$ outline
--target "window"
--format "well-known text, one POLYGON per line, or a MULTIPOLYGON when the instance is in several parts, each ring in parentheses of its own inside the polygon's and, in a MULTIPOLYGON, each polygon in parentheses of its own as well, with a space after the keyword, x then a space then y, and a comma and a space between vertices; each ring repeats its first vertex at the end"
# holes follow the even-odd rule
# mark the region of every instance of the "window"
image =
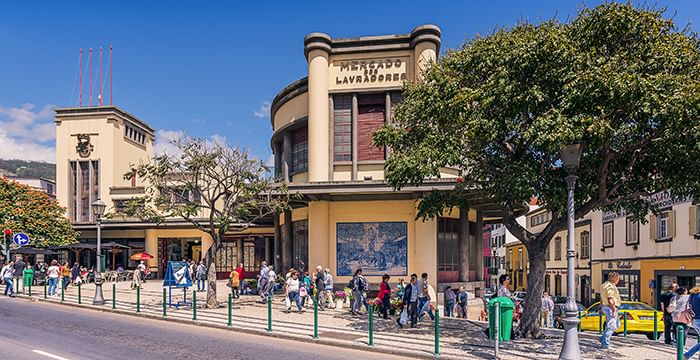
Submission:
POLYGON ((658 217, 657 224, 657 239, 662 240, 667 239, 671 237, 671 232, 670 230, 671 226, 670 215, 670 211, 666 211, 661 213, 658 217))
POLYGON ((114 206, 114 212, 117 214, 124 214, 126 209, 128 200, 113 200, 114 206))
POLYGON ((695 235, 700 234, 700 205, 696 205, 698 206, 691 206, 692 213, 691 222, 694 222, 695 226, 695 227, 692 232, 691 235, 695 235))
POLYGON ((506 264, 507 269, 510 270, 512 267, 513 254, 513 250, 511 249, 509 249, 507 253, 506 264))
POLYGON ((358 161, 373 161, 384 160, 384 147, 374 147, 372 137, 374 132, 385 123, 385 100, 386 96, 383 92, 382 94, 357 95, 358 101, 357 130, 358 135, 357 144, 358 161))
POLYGON ((549 212, 546 212, 535 215, 533 215, 530 220, 531 226, 535 226, 540 225, 546 223, 551 220, 551 215, 549 212))
POLYGON ((602 246, 605 248, 609 247, 613 247, 614 243, 613 228, 614 230, 613 223, 614 222, 608 222, 603 224, 603 239, 602 246))
POLYGON ((554 253, 554 259, 557 260, 561 260, 562 258, 561 254, 562 252, 562 241, 561 237, 556 237, 554 241, 554 248, 555 246, 554 253))
POLYGON ((523 270, 524 266, 523 259, 523 249, 521 248, 522 249, 518 249, 517 269, 522 270, 523 270))
POLYGON ((307 170, 308 166, 308 140, 307 127, 304 127, 293 131, 292 136, 292 172, 298 172, 307 170))
POLYGON ((296 266, 302 262, 306 270, 309 270, 308 259, 308 220, 301 220, 292 222, 294 260, 296 266))
POLYGON ((334 161, 352 161, 352 96, 346 95, 334 96, 333 106, 334 105, 333 123, 334 143, 334 161))
POLYGON ((458 281, 459 261, 458 245, 459 239, 459 220, 450 218, 438 218, 438 225, 437 243, 438 253, 438 272, 443 281, 458 281))
POLYGON ((590 256, 590 233, 587 231, 583 231, 580 236, 580 244, 581 248, 580 257, 582 259, 588 259, 590 256))
POLYGON ((544 277, 544 287, 545 291, 549 294, 551 294, 550 281, 550 275, 548 274, 547 273, 544 277))
POLYGON ((228 242, 225 241, 221 243, 221 246, 217 250, 217 272, 225 272, 230 274, 237 266, 239 262, 238 259, 238 248, 236 240, 228 242))
POLYGON ((177 205, 197 204, 201 204, 201 193, 199 189, 190 190, 179 187, 170 187, 166 190, 161 190, 170 196, 170 202, 177 205))
POLYGON ((91 208, 91 204, 99 198, 99 161, 70 161, 69 164, 69 210, 71 222, 91 222, 94 218, 91 208))
POLYGON ((626 245, 635 245, 639 244, 639 228, 640 226, 638 221, 634 221, 633 219, 628 217, 626 220, 626 245))
POLYGON ((146 140, 146 136, 144 132, 132 124, 125 122, 125 126, 124 128, 125 132, 124 137, 140 145, 145 146, 146 140))
POLYGON ((562 275, 555 275, 555 296, 561 296, 562 294, 562 275))

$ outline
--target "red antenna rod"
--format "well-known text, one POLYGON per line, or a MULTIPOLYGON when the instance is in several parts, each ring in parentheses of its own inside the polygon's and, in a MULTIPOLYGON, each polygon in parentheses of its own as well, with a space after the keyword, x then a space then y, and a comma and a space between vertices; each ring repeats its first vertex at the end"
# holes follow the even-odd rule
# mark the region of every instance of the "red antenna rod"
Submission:
POLYGON ((103 83, 102 63, 103 55, 103 49, 104 48, 100 47, 100 72, 99 81, 100 79, 99 87, 99 91, 98 100, 99 106, 102 106, 103 102, 102 103, 103 83))
POLYGON ((110 107, 112 104, 112 99, 113 95, 112 90, 112 45, 110 45, 110 51, 109 58, 110 64, 109 62, 110 72, 110 107))
POLYGON ((89 63, 90 79, 90 83, 89 106, 92 106, 93 85, 93 80, 92 61, 92 48, 90 48, 89 51, 89 63))
POLYGON ((79 73, 80 73, 79 77, 80 81, 79 89, 79 107, 82 107, 82 96, 83 92, 82 67, 82 60, 83 50, 84 49, 80 48, 79 67, 79 73))

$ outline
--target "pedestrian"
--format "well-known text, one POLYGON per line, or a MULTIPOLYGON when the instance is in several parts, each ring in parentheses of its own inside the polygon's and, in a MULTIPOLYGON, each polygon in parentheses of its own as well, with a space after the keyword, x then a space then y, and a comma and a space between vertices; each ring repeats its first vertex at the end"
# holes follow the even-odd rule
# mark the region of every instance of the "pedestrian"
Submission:
POLYGON ((318 265, 314 274, 314 289, 313 293, 314 297, 314 301, 315 301, 319 310, 325 310, 324 292, 325 290, 325 274, 321 265, 318 265))
MULTIPOLYGON (((20 285, 21 283, 24 287, 23 281, 24 271, 26 267, 26 265, 21 256, 17 256, 16 260, 14 264, 14 282, 15 286, 14 287, 16 292, 20 292, 20 285)), ((23 287, 22 292, 23 292, 24 288, 23 287)))
POLYGON ((606 318, 605 329, 600 339, 602 349, 609 349, 610 345, 610 340, 613 334, 619 327, 618 310, 621 303, 621 299, 617 285, 619 281, 619 274, 616 272, 610 272, 607 276, 607 281, 601 285, 601 297, 602 311, 606 318))
POLYGON ((403 278, 399 278, 398 283, 396 289, 398 298, 403 299, 403 297, 405 290, 406 285, 404 280, 403 278))
POLYGON ((461 317, 465 319, 469 318, 468 317, 468 295, 466 291, 464 286, 460 286, 459 291, 457 295, 457 302, 461 317))
POLYGON ((554 308, 554 304, 552 299, 548 295, 547 291, 544 291, 542 296, 541 303, 541 327, 553 327, 551 320, 551 316, 554 308))
POLYGON ((207 269, 203 262, 201 260, 196 268, 196 272, 197 284, 198 291, 204 291, 206 288, 207 269))
POLYGON ((391 277, 385 273, 382 277, 382 282, 380 283, 378 297, 382 301, 381 305, 380 312, 384 320, 388 320, 388 311, 390 307, 391 288, 388 282, 391 277))
POLYGON ((235 270, 237 271, 239 279, 239 296, 241 293, 245 293, 247 281, 246 283, 245 279, 246 281, 245 274, 245 270, 243 264, 244 263, 239 263, 238 267, 235 270))
MULTIPOLYGON (((687 335, 687 328, 689 324, 683 317, 682 313, 686 311, 690 305, 689 304, 689 296, 686 288, 682 287, 678 287, 676 290, 676 296, 673 298, 671 307, 673 307, 672 315, 673 327, 678 332, 678 326, 681 326, 683 330, 683 334, 687 335)), ((687 336, 683 337, 687 339, 687 336)), ((675 335, 678 337, 678 334, 675 335)))
POLYGON ((430 305, 431 298, 428 289, 428 273, 421 273, 421 279, 418 281, 419 293, 418 305, 419 311, 418 317, 420 318, 427 312, 432 321, 434 319, 434 315, 430 305))
POLYGON ((78 285, 80 281, 78 280, 76 280, 80 278, 80 273, 81 273, 79 265, 76 261, 74 264, 74 265, 71 270, 71 276, 70 274, 71 283, 74 285, 78 285))
POLYGON ((300 302, 299 295, 300 285, 297 271, 295 270, 291 272, 290 277, 286 280, 285 287, 285 295, 287 299, 286 303, 287 307, 286 311, 289 312, 291 311, 291 305, 293 301, 297 305, 298 312, 302 312, 302 306, 300 302))
POLYGON ((0 278, 2 278, 6 287, 5 288, 4 295, 7 296, 14 297, 15 293, 13 287, 13 279, 15 270, 13 261, 9 261, 7 264, 0 269, 0 278))
POLYGON ((138 270, 134 271, 132 278, 131 289, 136 289, 141 287, 142 285, 142 272, 137 269, 138 270))
POLYGON ((307 297, 309 300, 311 296, 311 292, 312 280, 308 273, 304 273, 302 278, 301 276, 300 279, 300 297, 302 308, 304 308, 307 302, 307 297))
POLYGON ((330 308, 331 304, 334 304, 334 297, 333 293, 334 281, 329 268, 325 268, 324 271, 325 282, 324 287, 324 291, 326 299, 326 307, 330 308))
POLYGON ((512 295, 508 287, 510 283, 510 276, 505 274, 503 274, 499 276, 499 283, 500 285, 497 293, 497 297, 505 297, 512 298, 512 295))
MULTIPOLYGON (((411 323, 411 328, 414 328, 416 325, 418 316, 418 305, 419 291, 417 278, 417 274, 412 274, 410 278, 410 282, 405 288, 402 305, 402 313, 405 308, 411 323)), ((396 321, 402 329, 404 324, 401 323, 401 317, 396 321)))
POLYGON ((457 297, 451 286, 447 285, 443 291, 445 304, 444 315, 447 317, 454 317, 455 315, 454 310, 456 302, 457 297))
POLYGON ((57 260, 52 260, 51 265, 47 268, 46 272, 48 277, 48 296, 52 296, 56 295, 56 289, 59 281, 60 273, 61 275, 57 260))
POLYGON ((359 311, 361 307, 364 302, 364 292, 367 287, 367 280, 363 277, 361 268, 357 268, 354 274, 351 282, 352 286, 351 287, 353 298, 353 302, 351 305, 351 314, 356 315, 359 311))
POLYGON ((678 286, 676 283, 672 283, 667 290, 667 291, 660 296, 661 308, 663 313, 664 331, 664 343, 668 345, 673 345, 676 341, 676 334, 675 329, 673 326, 672 314, 673 310, 670 306, 674 299, 676 295, 676 290, 678 286))
POLYGON ((230 274, 230 282, 232 293, 232 298, 237 299, 240 297, 240 293, 239 289, 240 283, 240 276, 238 272, 238 269, 234 269, 230 274))
POLYGON ((68 286, 70 282, 71 272, 71 267, 70 267, 68 262, 64 262, 63 266, 61 268, 62 283, 63 289, 67 289, 68 286))
POLYGON ((267 301, 267 298, 272 298, 274 294, 274 289, 276 282, 276 274, 271 268, 268 272, 267 277, 268 275, 268 280, 264 289, 265 295, 267 301))
POLYGON ((197 266, 195 261, 191 260, 188 260, 188 268, 190 276, 190 279, 196 282, 197 278, 196 271, 197 266))
POLYGON ((269 279, 269 270, 266 261, 261 261, 260 271, 258 275, 257 290, 261 298, 261 302, 264 303, 266 302, 266 297, 265 290, 267 286, 267 283, 269 279))
MULTIPOLYGON (((689 291, 690 297, 688 303, 694 314, 692 321, 690 325, 694 328, 696 333, 700 335, 700 286, 696 286, 689 291)), ((691 359, 700 349, 700 340, 695 345, 688 350, 684 355, 684 359, 691 359)))

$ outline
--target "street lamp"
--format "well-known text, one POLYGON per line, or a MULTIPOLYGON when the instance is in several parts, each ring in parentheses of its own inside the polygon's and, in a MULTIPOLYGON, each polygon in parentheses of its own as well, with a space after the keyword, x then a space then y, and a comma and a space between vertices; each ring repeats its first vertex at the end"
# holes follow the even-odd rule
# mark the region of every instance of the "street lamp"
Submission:
POLYGON ((565 307, 565 317, 563 320, 565 331, 564 341, 559 359, 572 360, 578 360, 582 359, 578 336, 578 325, 580 321, 577 316, 578 308, 575 299, 575 269, 574 216, 574 192, 577 178, 575 173, 579 165, 582 149, 582 144, 578 143, 564 146, 561 151, 560 155, 563 166, 567 172, 567 239, 567 301, 565 307))
POLYGON ((97 265, 95 271, 95 293, 93 301, 93 305, 105 305, 105 300, 103 296, 102 285, 103 281, 101 275, 101 220, 106 208, 106 204, 98 198, 97 200, 92 203, 92 209, 96 219, 97 241, 97 265))

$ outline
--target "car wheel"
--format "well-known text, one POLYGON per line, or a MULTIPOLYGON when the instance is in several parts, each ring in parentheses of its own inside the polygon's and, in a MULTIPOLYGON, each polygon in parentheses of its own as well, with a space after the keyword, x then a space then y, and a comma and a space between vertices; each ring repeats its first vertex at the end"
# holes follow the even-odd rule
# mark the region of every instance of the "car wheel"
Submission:
POLYGON ((650 340, 658 340, 660 337, 662 333, 657 333, 657 335, 655 339, 654 337, 654 333, 645 333, 646 337, 650 340))

